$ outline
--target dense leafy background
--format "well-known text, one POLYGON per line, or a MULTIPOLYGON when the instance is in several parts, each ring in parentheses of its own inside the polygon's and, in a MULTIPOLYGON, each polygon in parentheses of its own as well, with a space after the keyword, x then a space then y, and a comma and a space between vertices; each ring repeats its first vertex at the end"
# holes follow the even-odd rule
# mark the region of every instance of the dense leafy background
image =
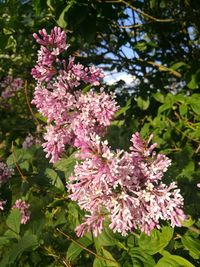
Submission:
POLYGON ((0 106, 0 158, 16 170, 9 183, 1 187, 1 195, 7 200, 5 212, 1 212, 0 227, 0 266, 22 267, 47 266, 114 266, 143 266, 147 267, 186 266, 200 266, 200 242, 199 237, 200 229, 200 191, 196 185, 200 180, 200 28, 200 2, 196 0, 141 0, 131 1, 71 0, 67 1, 55 0, 35 0, 31 1, 4 0, 0 2, 0 80, 9 74, 21 78, 27 83, 22 91, 9 101, 9 107, 0 106), (67 198, 65 183, 73 169, 75 162, 72 151, 68 151, 59 162, 53 165, 48 163, 40 146, 33 146, 28 149, 22 149, 22 143, 27 134, 31 133, 41 138, 45 120, 35 110, 31 111, 29 106, 35 84, 30 74, 36 60, 38 47, 33 39, 32 34, 42 28, 51 29, 55 24, 66 30, 70 47, 69 52, 77 57, 78 61, 89 64, 101 65, 108 73, 124 71, 133 76, 133 84, 125 84, 122 80, 111 86, 106 86, 107 90, 115 91, 121 108, 109 129, 107 137, 113 147, 128 148, 130 135, 135 131, 139 131, 146 138, 153 132, 154 141, 158 143, 158 149, 170 157, 173 163, 165 178, 166 182, 177 180, 185 200, 185 212, 191 217, 181 228, 173 229, 166 223, 160 231, 154 230, 150 237, 138 232, 125 238, 111 232, 106 227, 103 234, 96 238, 89 234, 78 240, 74 233, 74 227, 79 224, 82 214, 76 205, 67 198), (22 197, 31 204, 31 221, 26 225, 20 225, 20 215, 18 211, 9 209, 15 200, 22 197))

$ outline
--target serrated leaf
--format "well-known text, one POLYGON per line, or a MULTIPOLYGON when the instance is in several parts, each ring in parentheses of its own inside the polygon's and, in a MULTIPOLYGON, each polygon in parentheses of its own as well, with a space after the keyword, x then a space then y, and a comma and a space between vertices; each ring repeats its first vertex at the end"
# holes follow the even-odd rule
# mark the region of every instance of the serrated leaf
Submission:
POLYGON ((21 214, 19 210, 20 209, 12 209, 10 213, 7 218, 6 223, 9 228, 16 233, 19 234, 20 230, 21 218, 21 214))

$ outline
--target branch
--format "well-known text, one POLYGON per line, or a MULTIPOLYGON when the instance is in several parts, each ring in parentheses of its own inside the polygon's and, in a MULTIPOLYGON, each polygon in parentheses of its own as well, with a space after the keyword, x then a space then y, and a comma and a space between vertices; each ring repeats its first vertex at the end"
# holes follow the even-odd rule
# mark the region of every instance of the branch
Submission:
POLYGON ((24 88, 25 94, 25 96, 28 107, 31 114, 35 120, 37 124, 40 124, 35 115, 33 111, 28 98, 28 94, 27 90, 28 84, 26 79, 24 88))
POLYGON ((182 76, 181 73, 178 72, 174 70, 162 65, 152 61, 146 61, 140 58, 139 57, 138 61, 143 62, 145 62, 153 66, 158 67, 159 70, 161 71, 165 71, 169 72, 175 76, 179 78, 183 77, 182 76))
POLYGON ((112 1, 106 0, 107 3, 122 3, 126 5, 136 12, 142 16, 152 20, 156 22, 172 22, 176 20, 172 19, 162 19, 156 18, 138 9, 129 3, 123 0, 112 1))
POLYGON ((91 250, 84 246, 79 242, 75 240, 71 237, 65 233, 63 232, 58 228, 56 230, 64 236, 69 240, 70 240, 74 243, 80 247, 84 250, 95 256, 97 258, 107 261, 116 263, 116 261, 114 261, 114 260, 103 257, 97 254, 91 250))
POLYGON ((23 174, 17 162, 16 155, 15 154, 13 142, 12 143, 11 150, 13 154, 13 160, 16 167, 22 179, 22 180, 27 182, 27 177, 23 175, 23 174))

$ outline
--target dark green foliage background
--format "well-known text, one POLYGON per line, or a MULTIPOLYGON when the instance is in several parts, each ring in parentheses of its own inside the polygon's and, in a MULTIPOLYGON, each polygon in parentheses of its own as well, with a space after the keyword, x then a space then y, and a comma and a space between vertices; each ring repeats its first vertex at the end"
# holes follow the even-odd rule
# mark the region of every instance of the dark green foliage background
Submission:
POLYGON ((7 200, 5 211, 0 213, 0 267, 37 267, 84 266, 105 267, 120 266, 161 267, 200 266, 200 242, 199 237, 200 229, 200 190, 196 187, 200 180, 200 0, 137 0, 133 1, 73 0, 66 1, 58 0, 35 0, 31 1, 4 0, 0 2, 0 80, 9 74, 27 81, 27 87, 9 101, 10 108, 0 107, 0 158, 15 169, 15 173, 8 183, 1 188, 1 197, 7 200), (121 107, 107 133, 107 138, 113 148, 128 148, 131 134, 139 130, 144 138, 148 138, 150 134, 154 134, 153 141, 158 143, 158 150, 171 158, 173 163, 164 178, 167 183, 176 180, 185 199, 185 211, 190 217, 183 227, 173 229, 165 222, 160 231, 154 230, 150 236, 136 232, 126 237, 111 233, 106 225, 103 234, 96 238, 89 233, 77 240, 73 229, 81 222, 82 213, 77 206, 68 199, 65 184, 75 165, 74 150, 68 149, 61 160, 53 165, 48 163, 40 146, 34 146, 28 149, 22 149, 22 142, 29 132, 41 138, 45 121, 32 106, 35 115, 33 117, 27 103, 31 101, 35 83, 30 74, 36 60, 38 46, 31 35, 44 27, 49 30, 56 25, 62 27, 67 33, 70 46, 68 51, 81 63, 99 65, 107 71, 124 71, 136 79, 135 85, 126 85, 122 80, 111 86, 105 85, 107 90, 116 92, 118 101, 121 107), (15 200, 22 197, 31 204, 31 221, 26 225, 20 226, 20 215, 18 211, 10 209, 15 200))

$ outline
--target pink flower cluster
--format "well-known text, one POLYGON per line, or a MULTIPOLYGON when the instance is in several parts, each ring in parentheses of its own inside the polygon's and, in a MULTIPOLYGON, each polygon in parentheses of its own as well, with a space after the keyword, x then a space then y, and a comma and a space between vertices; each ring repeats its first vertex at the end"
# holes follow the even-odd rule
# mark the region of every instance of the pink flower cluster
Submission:
POLYGON ((183 205, 183 199, 175 182, 173 182, 168 186, 162 182, 163 175, 167 170, 171 162, 167 157, 162 154, 157 154, 154 150, 156 143, 148 147, 151 137, 147 143, 141 139, 140 135, 137 133, 132 135, 130 152, 126 152, 122 150, 112 151, 107 141, 102 141, 98 135, 94 134, 89 138, 81 140, 79 144, 81 148, 78 157, 83 161, 75 165, 74 175, 70 177, 70 182, 67 188, 71 194, 68 196, 74 201, 76 201, 81 208, 86 211, 85 221, 75 229, 78 236, 83 236, 86 231, 93 232, 95 236, 101 233, 103 228, 103 222, 108 219, 110 228, 114 231, 126 235, 135 229, 139 229, 148 234, 155 228, 160 228, 160 220, 170 220, 172 226, 181 226, 181 221, 185 220, 185 216, 182 209, 183 205))
POLYGON ((103 135, 107 126, 110 124, 110 120, 114 117, 117 107, 113 94, 107 95, 101 87, 99 95, 92 90, 84 94, 81 89, 84 85, 95 86, 99 86, 101 78, 104 77, 101 69, 93 67, 84 67, 81 63, 76 63, 72 56, 68 60, 62 59, 62 54, 67 50, 68 46, 66 43, 66 33, 57 27, 55 27, 48 36, 45 29, 39 31, 39 35, 35 34, 33 35, 36 40, 41 46, 38 55, 37 65, 32 70, 33 77, 37 80, 37 84, 32 102, 37 108, 47 119, 49 124, 46 128, 46 133, 44 136, 45 141, 43 145, 44 150, 47 154, 47 157, 51 157, 50 162, 54 163, 59 159, 61 154, 65 149, 67 145, 78 146, 80 138, 88 136, 92 133, 103 135))
POLYGON ((115 100, 115 96, 111 94, 107 95, 102 87, 97 95, 94 90, 84 93, 81 89, 84 85, 99 86, 103 75, 100 69, 92 67, 85 67, 79 63, 75 63, 74 58, 70 57, 67 62, 61 55, 67 50, 66 33, 56 26, 49 35, 44 29, 33 35, 41 47, 38 53, 37 64, 31 73, 37 82, 32 103, 36 105, 37 109, 47 118, 48 124, 44 138, 43 148, 54 164, 68 145, 79 148, 78 156, 79 162, 75 165, 74 173, 70 178, 67 187, 70 194, 69 198, 77 203, 86 213, 84 222, 75 229, 78 236, 83 236, 86 231, 94 232, 95 237, 102 232, 104 221, 108 221, 110 229, 123 235, 127 234, 135 229, 139 229, 148 234, 155 228, 160 229, 160 220, 169 220, 172 226, 181 226, 181 221, 186 218, 183 209, 183 198, 175 182, 167 186, 161 179, 171 163, 169 159, 162 154, 156 154, 155 150, 156 144, 149 145, 152 135, 147 142, 143 140, 138 133, 134 134, 131 140, 132 144, 129 151, 120 150, 112 151, 107 142, 100 139, 105 133, 118 108, 115 100))
POLYGON ((34 135, 29 134, 28 135, 25 139, 22 144, 23 149, 25 149, 29 148, 34 145, 39 144, 37 145, 41 144, 41 142, 38 138, 33 136, 34 135))
POLYGON ((16 200, 16 201, 12 208, 14 208, 19 209, 19 210, 21 214, 21 224, 26 224, 30 219, 30 211, 28 210, 30 206, 29 204, 28 204, 24 201, 20 199, 16 200))
POLYGON ((5 163, 1 162, 0 163, 0 187, 7 182, 13 173, 13 169, 9 168, 5 163))
POLYGON ((22 89, 22 87, 24 83, 22 79, 20 78, 14 78, 10 75, 6 77, 0 82, 0 87, 4 89, 1 94, 1 97, 5 99, 7 99, 13 97, 16 92, 22 89))
MULTIPOLYGON (((0 189, 1 187, 1 186, 7 182, 8 182, 9 178, 10 178, 14 171, 14 170, 8 167, 5 163, 1 162, 0 163, 0 189)), ((4 207, 7 201, 6 200, 4 201, 5 200, 0 200, 0 210, 3 211, 4 209, 4 207)))

